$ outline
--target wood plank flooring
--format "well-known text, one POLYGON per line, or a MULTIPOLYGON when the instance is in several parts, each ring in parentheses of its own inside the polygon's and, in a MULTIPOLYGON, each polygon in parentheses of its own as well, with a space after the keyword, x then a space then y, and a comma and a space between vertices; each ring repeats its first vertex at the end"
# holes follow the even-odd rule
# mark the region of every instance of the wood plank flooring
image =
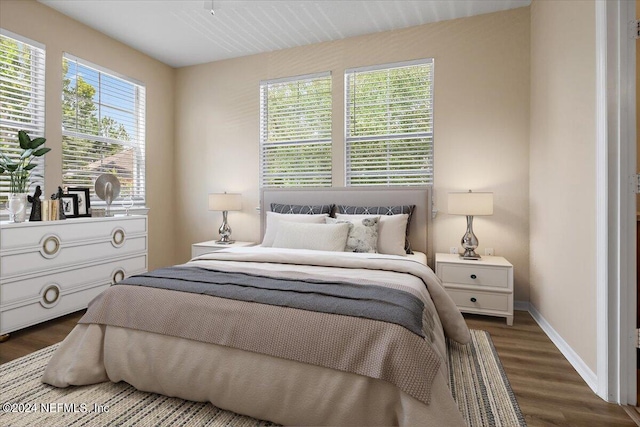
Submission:
POLYGON ((85 312, 85 309, 59 318, 11 333, 9 340, 0 344, 0 365, 23 356, 61 341, 65 338, 85 312))
MULTIPOLYGON (((508 327, 503 319, 483 316, 465 315, 469 328, 489 331, 526 420, 530 427, 545 426, 635 426, 636 424, 620 405, 606 403, 595 395, 528 313, 516 311, 514 321, 514 326, 508 327)), ((62 340, 69 332, 84 312, 79 312, 52 321, 13 333, 8 341, 0 344, 0 364, 7 362, 62 340)))
POLYGON ((605 402, 594 393, 527 312, 515 311, 514 326, 508 327, 504 319, 465 314, 465 318, 470 328, 487 330, 490 334, 527 423, 529 427, 545 426, 636 426, 635 422, 631 419, 622 406, 605 402))

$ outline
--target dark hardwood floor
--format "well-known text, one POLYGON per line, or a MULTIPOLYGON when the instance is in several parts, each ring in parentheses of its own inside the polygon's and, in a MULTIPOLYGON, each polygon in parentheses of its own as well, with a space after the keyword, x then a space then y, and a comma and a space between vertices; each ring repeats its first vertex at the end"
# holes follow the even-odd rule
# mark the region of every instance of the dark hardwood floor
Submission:
MULTIPOLYGON (((519 404, 529 426, 635 426, 636 424, 621 406, 607 403, 596 396, 528 313, 515 311, 514 326, 508 327, 503 319, 483 316, 464 315, 470 328, 486 330, 490 333, 519 404)), ((78 312, 58 319, 13 333, 8 341, 0 344, 0 364, 7 362, 62 340, 74 326, 84 312, 78 312)))
POLYGON ((85 312, 85 309, 44 323, 20 330, 10 334, 9 340, 0 344, 0 365, 23 356, 61 341, 65 338, 85 312))
POLYGON ((593 392, 542 330, 528 312, 515 311, 514 326, 508 327, 504 319, 465 314, 468 326, 473 329, 482 329, 489 332, 522 411, 526 418, 528 426, 635 426, 636 424, 627 414, 622 406, 605 402, 593 392))

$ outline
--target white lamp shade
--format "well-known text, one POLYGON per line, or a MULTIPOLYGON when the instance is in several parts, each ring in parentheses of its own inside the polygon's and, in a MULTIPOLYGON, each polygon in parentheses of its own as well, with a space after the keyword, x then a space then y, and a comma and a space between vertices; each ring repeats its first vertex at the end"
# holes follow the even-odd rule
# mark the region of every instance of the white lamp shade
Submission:
POLYGON ((214 211, 238 211, 242 209, 241 194, 231 193, 214 193, 209 195, 209 210, 214 211))
POLYGON ((448 194, 448 213, 456 215, 468 215, 472 216, 485 215, 493 215, 493 193, 487 192, 456 192, 448 194))

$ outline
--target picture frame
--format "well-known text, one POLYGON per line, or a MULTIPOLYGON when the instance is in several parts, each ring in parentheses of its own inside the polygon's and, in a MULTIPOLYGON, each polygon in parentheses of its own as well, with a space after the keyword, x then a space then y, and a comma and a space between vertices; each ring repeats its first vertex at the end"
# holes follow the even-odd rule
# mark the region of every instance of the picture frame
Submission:
POLYGON ((68 187, 67 190, 67 194, 72 195, 77 195, 77 217, 91 217, 90 204, 90 189, 83 187, 68 187))
POLYGON ((62 194, 60 197, 60 202, 61 206, 60 207, 67 218, 73 218, 78 217, 78 194, 62 194))

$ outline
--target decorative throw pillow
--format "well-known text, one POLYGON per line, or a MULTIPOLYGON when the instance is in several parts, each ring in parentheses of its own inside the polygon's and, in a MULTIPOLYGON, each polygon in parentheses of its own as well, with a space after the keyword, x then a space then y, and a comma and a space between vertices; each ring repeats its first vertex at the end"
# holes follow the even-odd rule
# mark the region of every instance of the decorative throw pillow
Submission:
POLYGON ((333 218, 326 218, 327 224, 343 223, 345 222, 353 224, 353 226, 350 230, 345 249, 346 252, 377 253, 379 221, 380 217, 375 216, 351 221, 338 220, 333 218))
POLYGON ((266 228, 262 243, 261 245, 268 247, 272 246, 279 228, 279 223, 284 222, 309 223, 324 224, 327 214, 314 215, 304 214, 281 214, 273 212, 266 212, 266 228))
POLYGON ((336 205, 336 214, 376 215, 388 215, 407 214, 408 216, 405 233, 405 250, 407 254, 413 254, 409 240, 410 226, 412 216, 415 209, 415 205, 384 206, 374 207, 348 206, 349 205, 336 205))
POLYGON ((271 203, 271 211, 283 214, 331 214, 335 205, 297 205, 285 204, 271 203))
POLYGON ((281 222, 272 247, 280 248, 301 249, 306 249, 328 251, 344 251, 350 229, 353 225, 349 223, 331 224, 300 223, 283 221, 281 222))
MULTIPOLYGON (((397 215, 383 215, 379 217, 378 230, 377 252, 379 253, 406 256, 405 245, 405 233, 408 216, 407 214, 399 214, 397 215)), ((354 215, 336 214, 337 220, 354 222, 355 221, 372 217, 369 215, 354 215)))

